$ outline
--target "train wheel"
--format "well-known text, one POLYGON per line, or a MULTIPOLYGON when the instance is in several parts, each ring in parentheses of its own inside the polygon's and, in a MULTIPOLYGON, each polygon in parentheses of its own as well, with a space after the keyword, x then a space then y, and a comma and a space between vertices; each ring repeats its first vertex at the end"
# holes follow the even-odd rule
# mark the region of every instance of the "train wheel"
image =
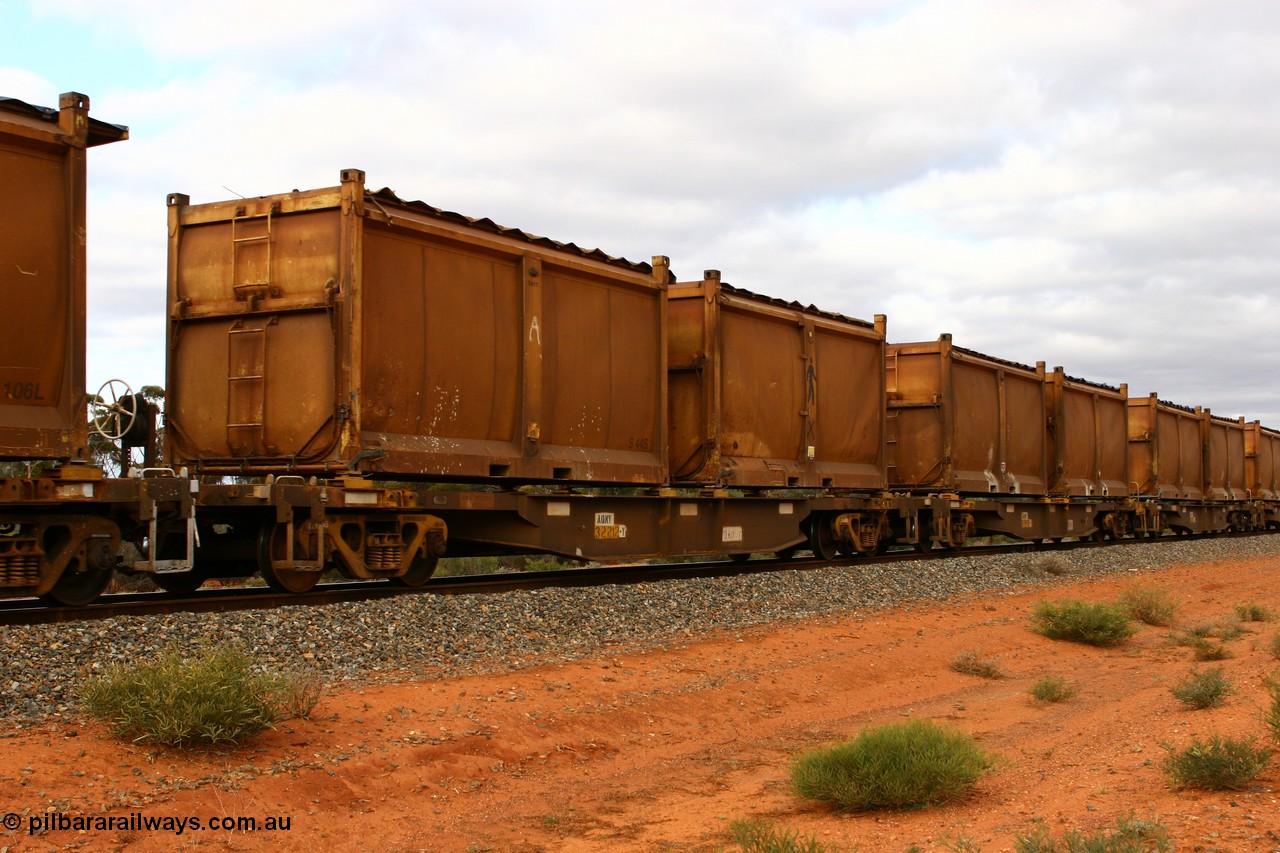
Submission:
POLYGON ((814 519, 811 525, 809 540, 812 551, 816 558, 826 561, 831 561, 836 559, 838 555, 838 542, 832 535, 828 524, 819 516, 814 519))
POLYGON ((286 537, 288 533, 288 526, 281 524, 265 524, 259 536, 258 549, 258 563, 259 571, 269 587, 280 593, 300 594, 308 592, 314 588, 321 576, 321 572, 316 570, 304 570, 272 567, 272 559, 283 559, 286 552, 286 537))
POLYGON ((95 600, 103 593, 113 576, 113 569, 107 568, 87 569, 83 571, 74 571, 69 568, 58 578, 54 585, 42 598, 53 605, 78 606, 85 605, 95 600))
POLYGON ((196 591, 203 583, 205 578, 194 570, 175 572, 158 572, 152 575, 153 581, 163 590, 170 593, 180 595, 189 595, 196 591))
POLYGON ((438 557, 425 557, 419 556, 414 559, 404 575, 390 578, 391 584, 411 588, 423 587, 432 576, 438 565, 438 557))

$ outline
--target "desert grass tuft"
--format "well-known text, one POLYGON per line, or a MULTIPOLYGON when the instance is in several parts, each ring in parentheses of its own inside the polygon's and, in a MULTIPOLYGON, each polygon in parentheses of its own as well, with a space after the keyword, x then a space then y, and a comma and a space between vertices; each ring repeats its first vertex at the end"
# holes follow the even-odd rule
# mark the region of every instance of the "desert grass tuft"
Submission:
POLYGON ((1138 630, 1133 626, 1126 610, 1118 605, 1099 602, 1088 602, 1077 600, 1070 600, 1057 603, 1042 601, 1037 604, 1032 614, 1032 629, 1051 639, 1061 639, 1103 647, 1119 646, 1138 630))
POLYGON ((792 787, 799 796, 833 804, 838 810, 853 811, 920 807, 948 801, 966 793, 997 760, 960 730, 919 718, 864 730, 853 740, 827 748, 805 752, 794 761, 791 771, 792 787))
POLYGON ((1236 692, 1223 672, 1223 668, 1219 666, 1202 672, 1194 670, 1186 677, 1170 689, 1175 698, 1189 707, 1197 709, 1205 709, 1221 705, 1227 696, 1236 692))
POLYGON ((730 823, 730 833, 735 843, 739 845, 743 853, 822 853, 826 848, 813 838, 801 836, 797 831, 782 829, 772 822, 763 820, 736 820, 730 823))
POLYGON ((1121 595, 1119 601, 1120 605, 1125 608, 1132 617, 1146 624, 1156 626, 1166 626, 1171 624, 1177 607, 1167 587, 1158 587, 1142 585, 1134 585, 1125 590, 1121 595))
POLYGON ((117 735, 140 741, 174 745, 237 743, 251 738, 281 719, 309 715, 320 695, 319 679, 299 673, 264 672, 242 647, 225 645, 189 656, 175 650, 143 662, 117 665, 81 687, 81 699, 85 712, 110 724, 117 735))
POLYGON ((1050 675, 1041 679, 1032 686, 1029 691, 1033 698, 1041 702, 1052 703, 1062 702, 1073 697, 1077 689, 1063 677, 1050 675))
POLYGON ((953 671, 963 674, 990 679, 1001 679, 1005 677, 999 666, 997 659, 983 659, 977 651, 970 650, 961 653, 954 658, 949 667, 953 671))
POLYGON ((1180 751, 1171 749, 1164 766, 1174 785, 1180 788, 1198 788, 1204 790, 1242 790, 1270 763, 1271 749, 1257 746, 1254 738, 1231 738, 1214 734, 1203 741, 1196 738, 1180 751))
POLYGON ((1029 835, 1016 835, 1014 841, 1014 853, 1169 853, 1173 848, 1167 829, 1156 819, 1140 820, 1131 814, 1119 817, 1114 831, 1103 828, 1088 836, 1077 830, 1068 830, 1060 841, 1053 838, 1047 825, 1041 822, 1029 835))
POLYGON ((1235 607, 1235 617, 1240 622, 1266 622, 1275 620, 1275 613, 1269 608, 1264 605, 1254 602, 1244 603, 1235 607))

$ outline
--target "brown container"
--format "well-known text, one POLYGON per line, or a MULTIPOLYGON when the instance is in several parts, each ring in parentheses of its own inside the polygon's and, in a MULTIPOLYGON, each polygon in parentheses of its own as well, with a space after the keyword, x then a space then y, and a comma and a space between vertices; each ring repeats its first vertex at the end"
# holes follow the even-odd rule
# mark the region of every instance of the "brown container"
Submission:
POLYGON ((918 491, 1043 496, 1047 494, 1046 382, 1042 370, 1007 362, 954 346, 946 333, 934 342, 889 344, 887 360, 889 423, 889 469, 891 485, 918 491))
POLYGON ((1205 498, 1209 500, 1245 500, 1249 494, 1246 474, 1246 424, 1242 417, 1236 420, 1214 417, 1206 410, 1202 414, 1205 437, 1205 498))
POLYGON ((85 367, 86 279, 85 200, 86 148, 128 138, 128 129, 88 118, 89 98, 77 93, 61 94, 59 110, 33 106, 13 99, 0 98, 0 311, 6 330, 0 338, 0 459, 87 460, 85 367))
POLYGON ((1246 466, 1246 482, 1251 498, 1269 500, 1280 499, 1280 432, 1262 426, 1258 421, 1246 424, 1245 436, 1246 466))
POLYGON ((1132 398, 1128 400, 1129 464, 1132 494, 1170 499, 1199 500, 1204 499, 1204 439, 1203 412, 1160 401, 1155 393, 1146 398, 1132 398))
POLYGON ((883 458, 884 402, 884 317, 873 324, 754 294, 722 283, 717 271, 707 271, 703 281, 674 284, 668 292, 669 443, 673 483, 706 486, 882 489, 887 485, 883 458))
POLYGON ((339 187, 201 205, 170 195, 168 430, 173 461, 210 473, 324 473, 348 469, 373 476, 450 481, 485 479, 653 484, 665 482, 665 300, 668 278, 665 257, 655 269, 399 199, 389 190, 367 193, 361 170, 345 170, 339 187))
POLYGON ((1046 375, 1050 458, 1050 493, 1054 495, 1111 497, 1123 497, 1129 495, 1127 408, 1127 385, 1117 389, 1066 376, 1062 368, 1058 367, 1046 375))

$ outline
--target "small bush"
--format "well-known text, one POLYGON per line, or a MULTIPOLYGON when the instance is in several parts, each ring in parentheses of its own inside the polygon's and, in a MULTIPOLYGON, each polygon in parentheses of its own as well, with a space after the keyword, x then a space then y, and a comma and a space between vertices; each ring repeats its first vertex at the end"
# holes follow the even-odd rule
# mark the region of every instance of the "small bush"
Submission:
POLYGON ((1272 638, 1269 644, 1269 651, 1273 658, 1280 659, 1280 633, 1276 633, 1272 638))
POLYGON ((1032 618, 1032 629, 1052 639, 1062 639, 1104 647, 1116 646, 1124 642, 1136 632, 1126 611, 1117 605, 1073 600, 1056 604, 1043 600, 1036 605, 1032 618))
POLYGON ((1252 602, 1242 604, 1235 607, 1235 617, 1240 622, 1262 622, 1274 620, 1275 616, 1274 612, 1267 607, 1258 603, 1252 602))
POLYGON ((1062 576, 1070 573, 1071 566, 1062 556, 1055 554, 1038 556, 1031 564, 1032 574, 1046 574, 1052 576, 1062 576))
POLYGON ((240 647, 230 646, 205 651, 192 659, 174 650, 154 660, 116 666, 81 688, 81 699, 86 712, 109 723, 118 735, 167 745, 208 744, 243 741, 272 726, 278 719, 309 714, 319 697, 318 680, 309 681, 302 676, 267 673, 257 669, 251 657, 240 647))
POLYGON ((1203 672, 1194 671, 1171 689, 1172 695, 1190 708, 1203 709, 1218 706, 1225 700, 1226 696, 1236 692, 1224 674, 1222 667, 1215 667, 1203 672))
POLYGON ((1074 686, 1061 677, 1057 676, 1046 676, 1032 686, 1029 692, 1035 700, 1051 703, 1062 702, 1074 696, 1076 691, 1074 686))
POLYGON ((825 849, 816 839, 803 837, 793 830, 780 830, 773 823, 766 821, 756 821, 734 820, 730 826, 730 832, 734 840, 745 853, 822 853, 825 849))
POLYGON ((1148 625, 1159 626, 1170 625, 1177 607, 1167 588, 1136 585, 1124 590, 1118 603, 1134 618, 1148 625))
POLYGON ((323 694, 324 688, 323 681, 314 673, 299 671, 290 671, 281 673, 266 674, 274 700, 276 719, 309 719, 313 711, 323 694))
POLYGON ((1180 752, 1172 750, 1165 762, 1165 769, 1176 787, 1210 790, 1243 790, 1270 762, 1271 751, 1264 747, 1255 747, 1255 739, 1238 739, 1212 735, 1205 742, 1196 738, 1180 752))
POLYGON ((1131 815, 1118 817, 1116 830, 1099 829, 1091 835, 1086 835, 1076 830, 1067 831, 1060 842, 1053 839, 1047 826, 1040 822, 1030 835, 1015 835, 1014 846, 1015 853, 1166 853, 1173 849, 1167 829, 1156 820, 1140 820, 1131 815))
POLYGON ((1003 679, 1004 675, 999 668, 997 659, 984 659, 975 651, 966 651, 959 654, 950 664, 950 669, 958 673, 990 679, 1003 679))
POLYGON ((797 758, 791 772, 793 788, 799 796, 833 804, 839 809, 848 811, 925 806, 950 800, 968 791, 993 764, 994 757, 985 752, 964 732, 926 720, 914 719, 906 722, 865 729, 854 740, 829 748, 807 752, 797 758))
POLYGON ((1280 673, 1274 673, 1264 681, 1264 687, 1269 697, 1269 705, 1263 713, 1263 721, 1273 741, 1280 743, 1280 673))
POLYGON ((1233 653, 1220 642, 1214 643, 1202 638, 1197 638, 1191 643, 1194 659, 1201 662, 1225 660, 1234 657, 1233 653))
POLYGON ((1228 641, 1236 639, 1245 633, 1245 629, 1233 619, 1204 623, 1184 629, 1180 643, 1184 645, 1194 645, 1196 641, 1212 638, 1228 641))

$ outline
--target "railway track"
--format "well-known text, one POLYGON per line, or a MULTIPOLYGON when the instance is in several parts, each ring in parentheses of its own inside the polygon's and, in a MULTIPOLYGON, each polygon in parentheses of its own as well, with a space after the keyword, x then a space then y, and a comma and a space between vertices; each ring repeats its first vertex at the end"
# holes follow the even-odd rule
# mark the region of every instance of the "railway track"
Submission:
POLYGON ((220 612, 373 600, 422 593, 442 595, 486 594, 536 588, 642 584, 677 579, 724 577, 782 571, 804 571, 833 566, 852 566, 964 556, 977 556, 1035 550, 1053 550, 1092 546, 1094 542, 1050 543, 1022 543, 921 554, 910 550, 892 551, 884 555, 847 557, 829 561, 806 556, 787 559, 757 559, 744 562, 724 560, 701 562, 596 567, 535 572, 513 572, 433 578, 420 588, 407 588, 384 581, 358 581, 321 584, 304 595, 283 594, 266 587, 234 587, 202 589, 188 596, 162 592, 134 592, 103 595, 94 603, 80 607, 52 606, 37 598, 0 599, 0 625, 25 625, 97 620, 121 616, 153 615, 180 612, 220 612))

